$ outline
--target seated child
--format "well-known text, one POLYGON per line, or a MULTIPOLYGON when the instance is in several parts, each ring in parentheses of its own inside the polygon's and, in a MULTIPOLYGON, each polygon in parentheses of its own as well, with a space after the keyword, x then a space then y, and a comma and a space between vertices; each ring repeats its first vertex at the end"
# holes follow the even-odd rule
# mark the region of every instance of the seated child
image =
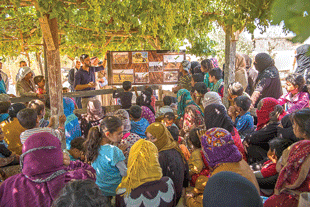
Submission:
POLYGON ((38 87, 37 91, 35 92, 38 94, 46 94, 45 85, 45 80, 44 76, 40 75, 34 77, 34 82, 38 87))
POLYGON ((28 103, 28 108, 30 108, 36 110, 38 117, 40 121, 39 122, 39 127, 47 127, 49 125, 49 121, 45 119, 44 118, 45 108, 45 104, 40 100, 32 100, 32 101, 28 103))
POLYGON ((164 106, 162 107, 157 111, 156 111, 155 115, 155 119, 160 118, 158 117, 164 116, 164 114, 168 112, 172 112, 173 114, 173 110, 170 106, 172 102, 171 98, 169 96, 165 96, 163 99, 164 106))
POLYGON ((146 137, 145 133, 146 129, 149 125, 149 123, 145 118, 141 118, 142 110, 140 106, 131 106, 129 110, 129 114, 131 119, 131 128, 130 132, 134 133, 140 136, 140 137, 145 139, 146 137))
POLYGON ((213 85, 210 90, 211 91, 219 93, 220 96, 223 97, 224 87, 224 83, 222 77, 223 79, 223 73, 221 69, 219 68, 213 68, 209 73, 209 82, 212 83, 213 83, 213 85))
POLYGON ((278 100, 280 105, 282 105, 286 104, 287 106, 285 108, 288 113, 291 113, 297 110, 303 109, 304 108, 309 107, 309 95, 307 92, 303 92, 303 91, 305 84, 305 80, 303 76, 302 75, 294 74, 290 74, 286 79, 286 87, 287 93, 281 96, 278 100))
POLYGON ((208 91, 208 89, 205 83, 203 82, 200 82, 196 83, 194 87, 196 99, 194 99, 195 103, 201 108, 202 112, 204 112, 204 108, 202 104, 202 99, 203 101, 204 96, 208 91))
POLYGON ((175 114, 172 112, 166 112, 164 115, 164 117, 163 122, 166 127, 173 126, 177 127, 178 131, 179 129, 175 123, 174 124, 175 120, 175 114))
POLYGON ((179 145, 179 147, 183 153, 186 160, 187 161, 188 161, 190 157, 190 153, 189 151, 183 142, 183 137, 182 139, 179 135, 179 131, 177 127, 175 126, 171 126, 167 127, 167 128, 171 134, 175 141, 177 141, 179 145))
POLYGON ((191 177, 191 186, 195 186, 196 181, 198 177, 203 176, 209 176, 210 171, 208 166, 205 165, 203 160, 203 156, 201 147, 201 143, 199 138, 198 133, 200 129, 199 128, 195 128, 191 130, 189 134, 189 145, 190 143, 192 149, 191 150, 192 152, 190 158, 188 162, 189 166, 189 174, 191 177))
POLYGON ((228 113, 234 123, 235 126, 238 131, 241 138, 245 136, 247 133, 251 133, 254 129, 254 120, 249 111, 251 104, 251 99, 247 96, 243 96, 243 95, 234 99, 235 101, 235 106, 231 106, 228 111, 228 113))
POLYGON ((131 82, 129 81, 125 81, 124 80, 123 85, 124 92, 118 92, 116 91, 116 87, 113 87, 113 98, 120 98, 121 104, 121 108, 124 109, 129 109, 131 107, 132 103, 132 97, 133 95, 131 91, 130 93, 131 87, 131 82))
POLYGON ((11 105, 12 104, 8 101, 1 101, 0 104, 0 122, 10 119, 9 118, 8 110, 11 105))
POLYGON ((204 80, 204 75, 201 73, 196 73, 192 75, 191 80, 192 92, 194 92, 194 88, 195 84, 199 82, 203 82, 204 80))
POLYGON ((81 137, 77 137, 72 140, 70 144, 71 146, 72 147, 68 150, 67 151, 69 155, 71 161, 79 160, 84 161, 85 157, 84 156, 85 151, 84 149, 84 145, 85 139, 81 137))
POLYGON ((98 185, 104 196, 108 196, 111 201, 111 197, 116 195, 116 189, 121 182, 122 178, 127 175, 127 170, 126 165, 124 161, 125 157, 122 151, 117 147, 111 144, 120 143, 123 136, 123 126, 122 122, 119 118, 112 116, 103 119, 99 127, 92 127, 89 132, 87 139, 84 144, 86 152, 85 155, 86 161, 91 164, 96 171, 96 184, 98 185))
POLYGON ((244 89, 242 85, 240 85, 242 84, 238 82, 234 82, 230 84, 228 88, 228 99, 230 103, 230 106, 233 106, 234 104, 234 99, 238 97, 239 96, 245 95, 246 96, 250 97, 245 91, 244 93, 244 89))
MULTIPOLYGON (((55 136, 56 137, 62 142, 65 138, 64 133, 64 124, 66 120, 65 115, 60 116, 59 119, 59 128, 57 129, 52 129, 50 126, 53 126, 55 120, 51 117, 49 126, 41 128, 39 126, 39 119, 40 119, 35 109, 25 108, 18 112, 17 117, 18 120, 22 127, 23 127, 28 130, 21 133, 20 138, 22 145, 26 141, 28 137, 36 133, 44 132, 48 132, 55 136)), ((64 148, 64 146, 61 147, 64 148)))

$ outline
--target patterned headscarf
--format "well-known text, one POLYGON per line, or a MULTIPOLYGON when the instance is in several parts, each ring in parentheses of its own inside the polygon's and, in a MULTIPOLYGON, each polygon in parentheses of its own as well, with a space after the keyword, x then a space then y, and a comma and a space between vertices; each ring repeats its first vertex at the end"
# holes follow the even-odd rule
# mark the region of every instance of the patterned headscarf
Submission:
POLYGON ((203 114, 202 111, 198 105, 193 101, 189 91, 185 89, 180 89, 177 94, 178 106, 177 112, 179 117, 179 118, 183 117, 185 112, 185 108, 189 105, 193 105, 197 106, 201 114, 203 114))
POLYGON ((203 152, 208 163, 211 168, 215 168, 218 165, 222 163, 238 162, 242 160, 242 156, 234 143, 233 139, 231 135, 227 130, 220 128, 210 128, 201 138, 201 142, 203 150, 203 152))
POLYGON ((63 100, 64 113, 66 117, 67 117, 72 114, 73 114, 74 109, 75 109, 74 103, 72 99, 67 97, 64 97, 63 100))
POLYGON ((124 188, 126 189, 126 195, 129 195, 132 190, 136 188, 145 183, 162 179, 162 170, 159 163, 158 158, 158 151, 156 146, 152 142, 144 140, 145 139, 141 139, 135 143, 132 147, 129 154, 127 174, 122 180, 117 190, 124 188))
POLYGON ((88 102, 87 109, 87 113, 85 119, 90 122, 90 121, 92 122, 97 121, 103 118, 104 116, 101 103, 99 100, 95 99, 96 100, 91 100, 88 102))
POLYGON ((114 116, 118 117, 122 121, 124 129, 123 134, 129 133, 131 129, 131 124, 128 112, 124 109, 120 109, 115 112, 114 116))

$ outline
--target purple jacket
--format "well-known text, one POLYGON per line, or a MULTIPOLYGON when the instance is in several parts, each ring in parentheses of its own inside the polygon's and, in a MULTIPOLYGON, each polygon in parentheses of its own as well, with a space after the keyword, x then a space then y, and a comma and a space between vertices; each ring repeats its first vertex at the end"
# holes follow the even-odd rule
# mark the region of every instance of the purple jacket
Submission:
POLYGON ((293 111, 299 110, 304 108, 309 107, 309 94, 306 92, 300 92, 293 96, 292 95, 290 92, 289 93, 282 95, 278 100, 279 104, 282 105, 287 104, 287 112, 290 113, 295 112, 293 111))

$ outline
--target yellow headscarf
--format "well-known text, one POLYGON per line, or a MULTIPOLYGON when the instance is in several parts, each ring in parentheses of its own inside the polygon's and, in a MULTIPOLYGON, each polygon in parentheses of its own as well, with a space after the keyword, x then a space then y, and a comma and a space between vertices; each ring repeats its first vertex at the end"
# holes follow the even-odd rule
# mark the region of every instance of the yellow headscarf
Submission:
POLYGON ((183 153, 179 147, 177 143, 173 138, 171 134, 167 128, 162 123, 156 122, 154 123, 153 123, 148 127, 147 127, 146 131, 156 138, 157 138, 157 141, 153 143, 157 146, 158 152, 159 152, 172 149, 176 149, 181 155, 185 163, 185 158, 183 153))
POLYGON ((128 162, 127 176, 123 177, 121 182, 116 191, 120 189, 126 189, 126 195, 129 195, 132 190, 136 188, 145 183, 162 179, 162 170, 159 163, 158 158, 158 151, 156 147, 152 142, 144 140, 145 139, 141 139, 135 143, 131 148, 129 155, 128 162))

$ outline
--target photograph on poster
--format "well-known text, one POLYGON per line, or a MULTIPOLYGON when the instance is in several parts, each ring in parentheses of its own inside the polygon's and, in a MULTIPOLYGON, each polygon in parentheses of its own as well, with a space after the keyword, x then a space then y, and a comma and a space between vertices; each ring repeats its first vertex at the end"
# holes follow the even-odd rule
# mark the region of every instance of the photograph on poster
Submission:
POLYGON ((149 73, 147 72, 145 73, 135 73, 135 83, 149 83, 149 73))
POLYGON ((129 81, 133 83, 134 79, 133 73, 133 69, 126 69, 124 70, 113 70, 113 84, 119 84, 124 82, 125 81, 129 81))
POLYGON ((129 63, 129 59, 128 52, 113 52, 113 64, 127 64, 129 63))
POLYGON ((164 69, 167 70, 177 70, 181 67, 181 63, 184 59, 184 56, 182 55, 164 55, 164 69))
POLYGON ((164 80, 162 81, 167 82, 177 82, 178 80, 178 71, 168 71, 170 72, 165 71, 164 74, 164 80))
POLYGON ((163 62, 149 62, 149 72, 162 72, 163 70, 163 62))
POLYGON ((132 63, 148 63, 148 52, 132 52, 132 63))
POLYGON ((150 72, 149 75, 149 79, 151 84, 162 84, 163 82, 163 73, 161 72, 150 72))

